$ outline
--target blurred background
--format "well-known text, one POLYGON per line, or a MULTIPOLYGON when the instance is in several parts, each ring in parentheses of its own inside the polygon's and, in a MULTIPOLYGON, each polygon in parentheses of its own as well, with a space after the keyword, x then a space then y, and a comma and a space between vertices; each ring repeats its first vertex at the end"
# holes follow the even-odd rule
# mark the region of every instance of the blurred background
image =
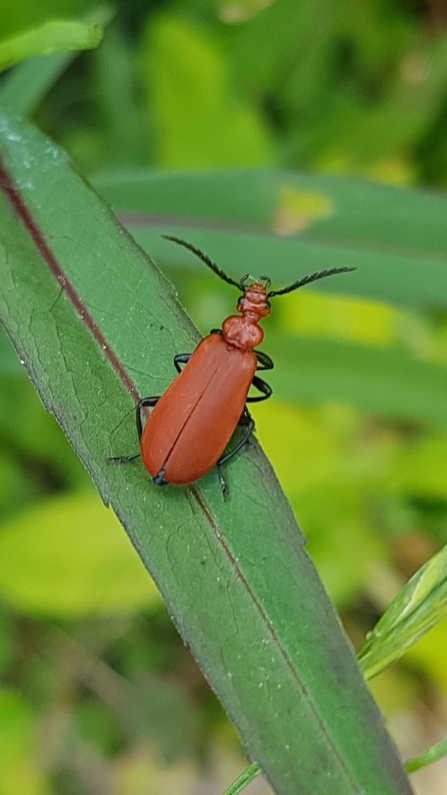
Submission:
MULTIPOLYGON (((447 187, 447 3, 440 0, 120 0, 100 48, 77 56, 33 115, 37 124, 67 151, 80 170, 100 186, 121 169, 173 171, 258 167, 368 178, 380 182, 443 193, 447 187)), ((212 795, 223 792, 247 764, 236 735, 172 624, 162 603, 112 513, 102 506, 89 479, 51 416, 47 415, 2 336, 0 408, 0 792, 5 795, 212 795)), ((368 413, 360 400, 326 400, 323 387, 297 402, 274 399, 254 410, 258 437, 274 467, 308 541, 308 549, 356 647, 404 583, 447 539, 447 425, 423 419, 423 412, 399 414, 384 397, 383 411, 368 413)), ((370 354, 395 351, 447 369, 447 315, 438 308, 418 309, 307 291, 279 299, 268 326, 263 351, 279 351, 292 336, 313 351, 325 345, 370 354)), ((393 667, 370 684, 405 759, 447 734, 447 629, 442 623, 393 667)), ((166 268, 184 307, 204 335, 234 309, 235 295, 210 274, 166 268)), ((0 39, 52 17, 74 17, 95 6, 86 0, 1 0, 0 39)), ((412 777, 419 795, 447 794, 447 763, 442 761, 412 777)), ((275 231, 286 233, 302 210, 293 194, 285 192, 275 231)), ((324 217, 328 207, 307 196, 306 217, 324 217)), ((264 794, 268 787, 258 778, 246 792, 264 794)), ((380 373, 370 386, 380 390, 380 373)))

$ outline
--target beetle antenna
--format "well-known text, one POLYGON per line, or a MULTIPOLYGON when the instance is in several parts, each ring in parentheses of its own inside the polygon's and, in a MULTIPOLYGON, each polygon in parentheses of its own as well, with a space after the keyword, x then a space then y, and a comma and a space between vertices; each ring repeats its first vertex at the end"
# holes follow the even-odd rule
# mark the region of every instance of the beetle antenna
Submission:
POLYGON ((218 276, 227 283, 240 289, 240 283, 234 280, 226 274, 204 253, 193 245, 177 237, 166 235, 162 235, 162 237, 184 247, 192 252, 200 259, 218 276))
POLYGON ((357 269, 354 267, 342 267, 340 268, 327 269, 304 277, 285 288, 267 293, 267 298, 273 297, 286 294, 317 280, 341 273, 350 272, 357 269))

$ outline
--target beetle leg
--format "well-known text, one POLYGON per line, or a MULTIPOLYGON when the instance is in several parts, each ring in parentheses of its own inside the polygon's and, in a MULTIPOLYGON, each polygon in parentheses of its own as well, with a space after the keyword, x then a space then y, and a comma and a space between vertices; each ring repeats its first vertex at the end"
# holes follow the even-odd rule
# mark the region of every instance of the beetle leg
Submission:
POLYGON ((226 500, 228 496, 229 492, 229 490, 225 479, 220 465, 218 462, 216 465, 219 481, 219 483, 221 488, 223 499, 226 500))
POLYGON ((110 457, 106 460, 109 462, 122 463, 128 463, 140 457, 140 453, 125 456, 110 457))
POLYGON ((268 399, 272 394, 272 390, 270 386, 264 381, 258 377, 254 376, 252 383, 263 395, 252 397, 247 397, 247 402, 259 402, 268 399))
POLYGON ((223 496, 225 500, 228 495, 228 488, 222 470, 222 466, 229 460, 244 446, 255 427, 254 421, 251 417, 246 406, 237 426, 247 426, 242 438, 235 447, 217 461, 216 467, 223 496))
MULTIPOLYGON (((141 408, 148 406, 154 406, 159 399, 159 397, 149 397, 143 398, 138 402, 136 409, 136 421, 138 436, 139 440, 141 437, 142 431, 141 408)), ((126 463, 133 461, 140 457, 140 452, 132 455, 112 457, 107 459, 109 462, 126 463)))
POLYGON ((147 407, 151 407, 155 406, 160 396, 156 396, 154 397, 147 397, 140 399, 137 405, 136 410, 136 424, 138 436, 138 439, 140 439, 142 434, 143 429, 141 413, 143 408, 147 407))
POLYGON ((152 479, 154 484, 158 486, 162 486, 166 485, 165 476, 165 471, 163 467, 158 474, 152 479))
POLYGON ((244 408, 244 412, 238 424, 238 428, 241 425, 247 425, 246 429, 242 438, 237 444, 234 448, 224 455, 218 460, 217 465, 219 467, 221 466, 229 460, 243 447, 254 429, 254 421, 248 413, 249 412, 245 413, 246 410, 244 408))
POLYGON ((189 360, 190 359, 192 354, 177 354, 174 358, 174 364, 179 374, 181 371, 180 364, 186 364, 189 360))
POLYGON ((253 351, 259 364, 258 365, 257 370, 270 370, 274 368, 274 364, 272 360, 268 355, 261 351, 253 351))

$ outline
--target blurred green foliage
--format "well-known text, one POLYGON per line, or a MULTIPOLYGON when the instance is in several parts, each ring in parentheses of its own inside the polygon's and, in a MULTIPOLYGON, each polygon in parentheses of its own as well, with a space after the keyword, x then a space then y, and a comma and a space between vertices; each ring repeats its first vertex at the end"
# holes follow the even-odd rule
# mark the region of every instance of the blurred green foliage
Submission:
MULTIPOLYGON (((76 59, 34 113, 38 123, 67 149, 85 173, 133 168, 195 169, 263 166, 361 174, 396 184, 447 187, 447 13, 442 3, 401 0, 238 0, 160 0, 153 2, 122 1, 100 47, 76 59)), ((206 771, 227 784, 237 772, 236 738, 186 650, 181 645, 158 598, 115 520, 95 499, 88 478, 18 368, 6 339, 0 337, 0 674, 0 791, 7 795, 169 792, 188 791, 206 771)), ((309 539, 309 550, 356 643, 361 640, 410 574, 447 541, 447 434, 444 427, 409 416, 369 415, 352 406, 333 401, 323 406, 274 401, 254 410, 259 437, 309 539)), ((288 346, 287 340, 343 342, 394 351, 409 348, 418 359, 446 366, 447 318, 441 309, 412 312, 378 303, 304 293, 279 301, 266 333, 265 351, 288 346)), ((413 708, 430 701, 438 720, 446 720, 445 625, 441 625, 416 646, 375 692, 389 715, 413 708)), ((94 7, 88 0, 2 0, 0 43, 54 19, 74 20, 94 7)), ((211 277, 171 270, 182 301, 203 333, 233 310, 233 298, 211 277)), ((286 225, 303 211, 294 193, 283 195, 286 225)), ((242 195, 226 202, 242 225, 245 221, 242 195)), ((328 206, 306 202, 307 217, 331 215, 328 206)))

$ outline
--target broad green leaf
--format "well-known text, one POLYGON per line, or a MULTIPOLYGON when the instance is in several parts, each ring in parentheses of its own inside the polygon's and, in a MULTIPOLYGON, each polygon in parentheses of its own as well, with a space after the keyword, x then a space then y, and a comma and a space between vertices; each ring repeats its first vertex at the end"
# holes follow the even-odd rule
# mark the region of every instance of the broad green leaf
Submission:
POLYGON ((73 17, 83 12, 92 5, 92 0, 40 0, 38 4, 33 0, 2 0, 2 14, 0 18, 0 32, 2 36, 17 34, 28 27, 36 28, 48 20, 54 18, 60 18, 68 16, 73 17))
POLYGON ((366 678, 371 678, 400 657, 432 628, 447 616, 447 547, 444 547, 441 551, 431 558, 407 583, 368 635, 356 654, 366 678))
MULTIPOLYGON (((276 209, 276 177, 273 171, 256 169, 191 172, 161 172, 142 168, 100 173, 93 178, 95 186, 117 212, 125 214, 125 219, 136 226, 151 225, 158 220, 169 222, 171 217, 194 219, 194 227, 203 218, 203 226, 213 226, 212 221, 224 223, 230 232, 233 224, 254 225, 268 227, 276 209)), ((170 253, 178 256, 183 252, 179 249, 170 253)))
POLYGON ((4 600, 20 611, 35 615, 45 615, 63 618, 83 617, 107 612, 126 614, 134 612, 158 600, 157 592, 123 533, 114 515, 104 507, 94 495, 75 495, 51 500, 30 509, 3 523, 0 527, 0 592, 4 600))
MULTIPOLYGON (((62 52, 56 52, 51 55, 30 57, 20 63, 3 78, 2 87, 2 105, 14 110, 19 115, 30 115, 70 62, 75 57, 75 53, 64 48, 62 52)), ((78 23, 87 30, 101 30, 110 20, 112 13, 107 6, 92 8, 78 23)), ((45 24, 42 20, 41 27, 45 24)))
POLYGON ((160 393, 172 378, 170 363, 175 352, 190 350, 198 336, 176 302, 171 288, 70 165, 62 153, 27 124, 2 116, 0 122, 2 167, 0 207, 0 269, 2 284, 0 315, 47 408, 54 412, 96 483, 104 500, 112 505, 162 593, 178 627, 239 730, 244 745, 280 795, 296 795, 297 791, 336 795, 410 795, 410 787, 334 613, 303 547, 304 541, 274 477, 255 441, 226 470, 231 497, 224 503, 214 471, 190 489, 155 488, 139 464, 124 466, 108 464, 108 456, 135 451, 134 408, 137 395, 160 393))
POLYGON ((359 345, 327 339, 291 337, 287 335, 279 339, 275 336, 267 347, 275 362, 275 369, 269 379, 277 396, 285 400, 307 403, 336 402, 352 402, 360 409, 374 413, 425 422, 443 429, 447 428, 447 414, 445 400, 447 389, 447 367, 419 359, 404 349, 359 345))
POLYGON ((249 170, 224 173, 159 175, 142 171, 117 175, 98 175, 95 184, 137 239, 161 263, 179 264, 183 267, 204 267, 184 250, 166 247, 159 235, 167 232, 181 236, 203 249, 225 270, 236 277, 249 272, 270 275, 276 285, 288 284, 304 273, 339 266, 357 267, 356 274, 319 282, 312 288, 327 292, 341 293, 415 307, 445 307, 447 303, 447 199, 442 196, 372 183, 362 179, 316 175, 294 175, 264 171, 249 170), (299 210, 288 222, 289 234, 280 236, 273 234, 284 229, 284 212, 290 213, 290 191, 294 192, 299 210), (233 203, 245 206, 238 223, 233 203))
POLYGON ((53 53, 94 48, 100 43, 103 34, 100 25, 96 22, 84 22, 60 19, 45 22, 40 26, 23 32, 19 34, 0 41, 0 72, 10 67, 21 60, 38 55, 48 55, 53 53))

